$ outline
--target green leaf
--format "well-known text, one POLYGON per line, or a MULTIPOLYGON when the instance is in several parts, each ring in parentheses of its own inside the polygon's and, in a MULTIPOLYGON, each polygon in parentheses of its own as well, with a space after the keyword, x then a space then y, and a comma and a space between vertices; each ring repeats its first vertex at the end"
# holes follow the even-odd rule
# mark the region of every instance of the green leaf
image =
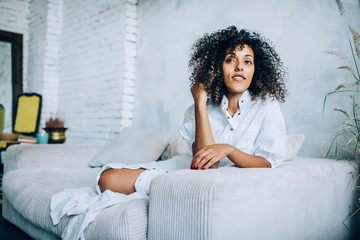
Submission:
POLYGON ((354 63, 356 68, 357 74, 359 77, 360 75, 359 70, 357 64, 357 63, 354 52, 351 41, 350 42, 350 38, 349 40, 348 38, 350 46, 353 58, 354 63))

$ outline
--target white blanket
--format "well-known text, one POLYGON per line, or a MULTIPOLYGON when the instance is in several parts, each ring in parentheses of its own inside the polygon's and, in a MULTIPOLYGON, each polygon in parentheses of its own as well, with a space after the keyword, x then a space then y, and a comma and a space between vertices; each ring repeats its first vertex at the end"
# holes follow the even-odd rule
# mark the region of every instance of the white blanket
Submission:
POLYGON ((192 158, 188 156, 184 155, 182 156, 178 156, 166 161, 156 162, 152 162, 141 164, 127 165, 120 163, 114 163, 108 164, 102 167, 95 180, 95 188, 87 187, 66 189, 58 193, 51 196, 50 213, 54 225, 57 225, 65 215, 72 216, 61 237, 66 240, 72 240, 85 239, 85 231, 87 227, 95 218, 99 213, 107 208, 133 199, 149 197, 149 190, 151 181, 156 177, 173 170, 187 168, 190 164, 192 158), (129 195, 114 192, 107 190, 102 193, 98 185, 98 182, 102 172, 110 168, 122 169, 120 168, 136 169, 141 168, 146 168, 147 170, 141 173, 135 183, 136 192, 129 195))
POLYGON ((101 195, 97 194, 93 188, 87 187, 82 188, 68 189, 56 194, 51 197, 51 217, 54 225, 58 224, 63 216, 72 216, 67 227, 65 229, 61 237, 64 239, 77 239, 85 239, 84 234, 86 228, 95 218, 101 211, 116 204, 122 203, 133 199, 149 197, 147 195, 137 192, 129 195, 125 195, 120 193, 115 193, 109 190, 104 191, 101 195))

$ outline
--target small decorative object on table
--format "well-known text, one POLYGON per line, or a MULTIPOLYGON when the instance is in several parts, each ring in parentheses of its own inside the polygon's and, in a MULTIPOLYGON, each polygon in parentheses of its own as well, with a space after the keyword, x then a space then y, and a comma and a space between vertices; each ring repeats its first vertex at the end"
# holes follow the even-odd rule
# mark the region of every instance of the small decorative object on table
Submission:
POLYGON ((64 121, 59 118, 54 118, 50 117, 50 119, 46 121, 46 128, 42 128, 49 134, 49 143, 64 143, 66 139, 65 132, 68 128, 65 128, 64 125, 64 121))
POLYGON ((40 144, 48 144, 49 138, 49 134, 46 132, 39 132, 41 133, 37 133, 37 143, 40 144))

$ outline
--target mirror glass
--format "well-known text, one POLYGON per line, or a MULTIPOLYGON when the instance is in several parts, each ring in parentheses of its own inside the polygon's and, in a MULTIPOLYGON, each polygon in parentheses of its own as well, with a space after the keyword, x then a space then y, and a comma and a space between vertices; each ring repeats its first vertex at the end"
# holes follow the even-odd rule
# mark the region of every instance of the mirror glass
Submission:
POLYGON ((5 110, 5 116, 4 127, 3 131, 8 133, 12 132, 12 107, 13 109, 12 103, 13 99, 12 97, 13 93, 12 84, 12 69, 11 43, 7 42, 0 41, 0 104, 2 104, 5 110))

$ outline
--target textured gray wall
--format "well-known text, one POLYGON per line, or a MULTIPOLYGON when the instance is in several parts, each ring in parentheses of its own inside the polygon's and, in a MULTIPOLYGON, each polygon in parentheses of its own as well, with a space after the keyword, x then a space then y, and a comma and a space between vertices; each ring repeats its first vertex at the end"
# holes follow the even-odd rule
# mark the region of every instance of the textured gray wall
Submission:
POLYGON ((255 1, 245 0, 241 1, 233 0, 204 0, 192 1, 140 0, 138 5, 139 23, 139 30, 135 116, 135 125, 150 129, 170 130, 175 132, 181 123, 184 111, 192 102, 189 87, 187 63, 189 58, 189 50, 193 42, 205 32, 209 32, 232 25, 242 28, 258 31, 271 40, 288 69, 288 89, 289 95, 285 103, 281 105, 285 119, 288 133, 302 133, 306 135, 306 139, 299 154, 305 156, 322 157, 321 147, 327 135, 343 121, 342 116, 331 110, 338 102, 337 98, 330 99, 326 112, 322 111, 323 100, 326 93, 336 88, 341 82, 352 82, 351 76, 347 71, 335 69, 345 61, 324 51, 338 51, 343 52, 349 56, 348 34, 346 24, 350 23, 359 32, 360 9, 358 0, 343 1, 346 12, 346 19, 340 15, 335 1, 323 0, 312 1, 308 0, 289 0, 273 1, 261 0, 255 1))

